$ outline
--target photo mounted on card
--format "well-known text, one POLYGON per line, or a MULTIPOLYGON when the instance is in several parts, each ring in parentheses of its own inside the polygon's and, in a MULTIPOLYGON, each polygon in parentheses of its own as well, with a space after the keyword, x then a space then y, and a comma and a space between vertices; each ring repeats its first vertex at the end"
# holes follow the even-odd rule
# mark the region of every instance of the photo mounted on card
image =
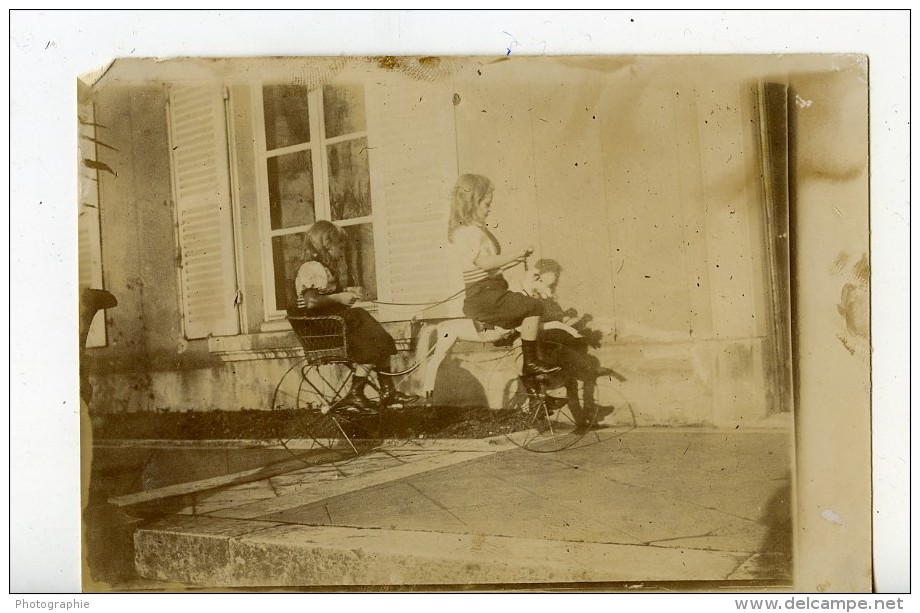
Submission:
POLYGON ((79 208, 84 590, 524 591, 871 591, 870 537, 868 63, 858 55, 733 56, 383 57, 354 58, 120 59, 79 81, 79 208))

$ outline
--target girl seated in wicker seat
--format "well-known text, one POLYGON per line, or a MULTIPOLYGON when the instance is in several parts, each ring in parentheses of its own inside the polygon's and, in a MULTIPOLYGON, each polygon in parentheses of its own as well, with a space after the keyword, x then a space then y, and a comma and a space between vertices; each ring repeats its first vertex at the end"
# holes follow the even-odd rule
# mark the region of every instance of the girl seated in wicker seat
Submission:
POLYGON ((362 298, 360 288, 348 287, 347 236, 343 229, 328 221, 321 220, 314 223, 307 233, 304 242, 304 262, 300 267, 295 279, 297 307, 291 310, 292 314, 312 316, 335 315, 344 319, 348 358, 355 363, 355 372, 350 391, 335 406, 342 408, 352 408, 365 412, 375 412, 375 403, 368 399, 364 391, 370 372, 376 369, 382 404, 386 406, 399 406, 415 402, 419 396, 403 393, 397 390, 391 377, 383 373, 390 371, 390 357, 397 352, 393 338, 366 310, 352 306, 362 298))

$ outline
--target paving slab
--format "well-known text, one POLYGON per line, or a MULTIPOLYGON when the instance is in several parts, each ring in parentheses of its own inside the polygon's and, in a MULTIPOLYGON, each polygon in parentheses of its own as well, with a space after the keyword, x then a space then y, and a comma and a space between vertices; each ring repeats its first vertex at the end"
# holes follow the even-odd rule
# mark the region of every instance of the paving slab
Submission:
POLYGON ((379 458, 376 452, 362 461, 367 463, 360 465, 353 463, 345 469, 353 471, 350 476, 314 483, 296 492, 282 496, 272 496, 259 501, 216 511, 215 516, 249 519, 260 517, 343 495, 377 485, 431 470, 484 457, 488 452, 468 451, 448 451, 412 462, 390 465, 388 457, 379 458))
POLYGON ((320 526, 356 526, 400 530, 411 530, 426 531, 437 525, 439 530, 450 532, 466 532, 466 525, 440 502, 422 495, 408 483, 401 481, 394 483, 357 492, 353 495, 338 497, 262 517, 262 519, 284 523, 320 526))

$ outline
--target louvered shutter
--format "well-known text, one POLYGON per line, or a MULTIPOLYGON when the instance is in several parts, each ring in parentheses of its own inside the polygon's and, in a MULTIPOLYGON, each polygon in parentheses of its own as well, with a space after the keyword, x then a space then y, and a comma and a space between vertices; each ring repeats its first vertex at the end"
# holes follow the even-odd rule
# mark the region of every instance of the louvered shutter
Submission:
MULTIPOLYGON (((375 214, 375 241, 377 245, 380 301, 399 303, 424 303, 442 300, 457 290, 450 274, 445 244, 448 215, 448 193, 457 175, 456 142, 451 90, 441 84, 412 83, 400 85, 380 84, 368 88, 368 121, 375 214)), ((378 316, 381 320, 406 320, 417 314, 424 318, 460 316, 460 302, 454 301, 431 309, 380 305, 378 316)))
POLYGON ((176 202, 180 256, 180 273, 185 336, 190 339, 239 334, 239 321, 236 302, 237 292, 225 114, 222 93, 219 88, 208 86, 178 86, 171 89, 169 101, 170 143, 174 192, 176 202))
MULTIPOLYGON (((85 162, 97 162, 96 142, 97 138, 94 110, 91 104, 81 104, 79 112, 80 195, 78 218, 78 282, 81 289, 85 288, 104 289, 102 269, 99 200, 98 193, 98 171, 85 162)), ((94 318, 89 330, 86 343, 86 347, 98 347, 106 345, 106 328, 104 311, 100 311, 94 318)))

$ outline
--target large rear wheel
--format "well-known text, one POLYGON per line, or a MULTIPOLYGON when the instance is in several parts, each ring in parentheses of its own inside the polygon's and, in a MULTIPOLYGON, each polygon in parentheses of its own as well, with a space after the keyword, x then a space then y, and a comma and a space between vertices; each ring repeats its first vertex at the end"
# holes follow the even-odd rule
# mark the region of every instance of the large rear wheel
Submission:
MULTIPOLYGON (((338 404, 350 388, 354 371, 350 362, 339 360, 302 365, 296 391, 292 390, 295 405, 289 411, 290 415, 280 427, 279 438, 280 444, 297 457, 309 459, 309 464, 347 462, 378 446, 379 414, 369 414, 338 404)), ((369 396, 372 389, 368 386, 369 396)))

